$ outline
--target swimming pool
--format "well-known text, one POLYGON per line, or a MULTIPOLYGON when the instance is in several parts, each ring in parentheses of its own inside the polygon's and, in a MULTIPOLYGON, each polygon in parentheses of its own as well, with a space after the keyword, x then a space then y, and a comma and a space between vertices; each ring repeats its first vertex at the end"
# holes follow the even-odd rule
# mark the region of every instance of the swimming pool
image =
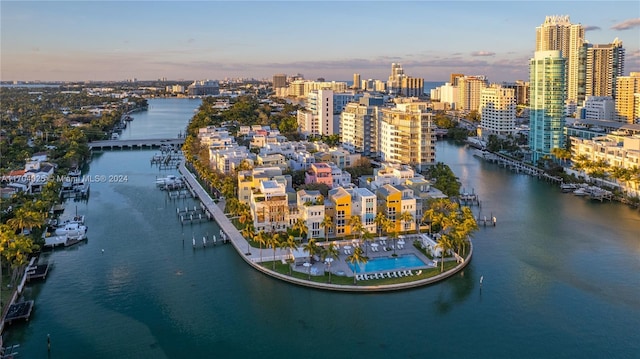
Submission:
POLYGON ((348 265, 356 273, 387 271, 405 269, 409 269, 417 267, 424 267, 428 265, 414 254, 401 255, 403 256, 378 258, 370 259, 365 265, 356 266, 350 263, 348 265))

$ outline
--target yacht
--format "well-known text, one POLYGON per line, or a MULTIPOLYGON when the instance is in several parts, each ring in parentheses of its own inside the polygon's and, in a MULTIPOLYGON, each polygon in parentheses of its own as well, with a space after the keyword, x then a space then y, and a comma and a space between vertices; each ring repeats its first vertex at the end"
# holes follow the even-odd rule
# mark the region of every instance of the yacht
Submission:
POLYGON ((167 175, 169 176, 158 178, 156 180, 156 185, 162 189, 171 188, 177 188, 182 186, 183 182, 182 178, 180 178, 174 175, 167 175))
POLYGON ((54 234, 57 236, 62 236, 64 235, 72 237, 78 237, 78 238, 82 237, 82 239, 86 238, 86 234, 87 228, 86 226, 78 222, 68 222, 57 228, 55 230, 54 234))
POLYGON ((567 183, 561 185, 561 191, 565 193, 572 192, 578 189, 579 187, 579 186, 573 183, 567 183))

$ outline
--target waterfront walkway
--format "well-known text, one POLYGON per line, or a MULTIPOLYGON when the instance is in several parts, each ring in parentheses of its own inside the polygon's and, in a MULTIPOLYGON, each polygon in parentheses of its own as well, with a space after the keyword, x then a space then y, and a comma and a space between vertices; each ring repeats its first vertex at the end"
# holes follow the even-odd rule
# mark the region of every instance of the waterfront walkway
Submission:
MULTIPOLYGON (((309 287, 338 291, 359 292, 391 291, 419 287, 440 281, 458 273, 469 263, 473 253, 473 246, 470 242, 470 252, 466 259, 450 270, 432 277, 395 284, 381 285, 342 285, 314 282, 279 273, 260 264, 261 262, 274 260, 274 251, 269 248, 263 248, 261 253, 260 249, 252 247, 223 212, 224 205, 216 204, 190 171, 186 167, 182 161, 178 168, 193 196, 201 201, 202 205, 209 215, 216 220, 221 230, 243 259, 254 268, 266 274, 288 282, 309 287)), ((343 271, 342 275, 353 276, 353 272, 346 262, 347 255, 342 253, 331 267, 333 273, 343 271)), ((398 254, 409 253, 416 253, 425 258, 420 252, 414 249, 412 244, 407 243, 404 249, 400 250, 398 254)), ((276 249, 275 260, 281 260, 289 258, 288 252, 281 249, 276 249)), ((352 241, 338 241, 341 248, 352 243, 352 241)), ((316 263, 318 270, 324 271, 324 263, 316 263)), ((295 268, 299 272, 307 272, 306 268, 295 268)), ((374 258, 374 253, 368 250, 368 254, 374 258)), ((386 255, 379 251, 380 256, 386 255)), ((428 258, 425 262, 431 264, 428 258)))
MULTIPOLYGON (((249 243, 241 234, 238 230, 224 213, 224 207, 218 206, 200 184, 192 173, 186 167, 182 161, 179 166, 179 171, 182 175, 190 190, 194 197, 200 200, 205 209, 211 217, 215 219, 222 232, 224 232, 225 236, 236 249, 244 258, 252 263, 258 263, 262 261, 268 261, 273 260, 273 250, 263 248, 262 258, 260 258, 259 249, 251 248, 249 243), (267 250, 270 255, 265 255, 267 250)), ((281 249, 277 249, 276 254, 276 261, 288 257, 287 253, 281 249)))

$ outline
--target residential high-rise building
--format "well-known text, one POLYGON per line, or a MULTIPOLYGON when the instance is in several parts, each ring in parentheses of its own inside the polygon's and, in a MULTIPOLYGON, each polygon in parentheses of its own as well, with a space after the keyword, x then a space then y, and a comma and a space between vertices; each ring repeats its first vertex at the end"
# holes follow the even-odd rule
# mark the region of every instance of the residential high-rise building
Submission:
POLYGON ((516 100, 516 104, 523 105, 529 105, 529 96, 530 96, 529 92, 530 88, 529 87, 529 83, 521 80, 517 80, 512 83, 502 83, 502 87, 514 89, 515 96, 516 100))
POLYGON ((215 80, 198 80, 189 85, 187 89, 189 96, 202 96, 219 95, 219 82, 215 80))
POLYGON ((585 41, 585 32, 584 27, 580 24, 571 24, 569 16, 547 16, 543 24, 536 28, 536 51, 560 50, 563 57, 567 60, 565 65, 567 77, 566 83, 567 89, 567 100, 571 102, 580 102, 584 100, 584 85, 581 78, 581 72, 584 71, 584 64, 581 63, 580 58, 581 50, 585 41))
POLYGON ((287 78, 286 74, 276 74, 274 75, 273 76, 273 88, 275 89, 279 88, 283 88, 287 87, 287 78))
POLYGON ((453 86, 457 86, 457 79, 465 76, 463 75, 465 74, 455 73, 451 73, 450 76, 450 81, 449 83, 453 86))
POLYGON ((288 89, 288 96, 295 97, 297 97, 304 96, 304 92, 305 82, 304 80, 298 79, 299 80, 295 80, 289 84, 288 89))
POLYGON ((411 97, 420 97, 424 96, 424 79, 420 78, 416 78, 407 76, 402 78, 401 83, 400 93, 404 96, 411 97))
POLYGON ((353 78, 353 83, 352 88, 355 89, 360 89, 360 85, 361 79, 360 74, 356 73, 354 73, 353 78))
POLYGON ((458 91, 457 93, 458 97, 456 103, 456 109, 464 111, 479 111, 481 90, 487 87, 487 81, 485 76, 464 76, 457 79, 458 83, 458 91))
POLYGON ((534 163, 545 156, 550 156, 552 148, 565 148, 565 143, 563 129, 565 123, 564 106, 566 99, 566 59, 562 55, 560 49, 551 51, 536 51, 530 62, 530 125, 529 144, 532 155, 532 159, 534 163))
POLYGON ((421 171, 435 163, 435 145, 436 141, 435 126, 432 116, 433 114, 427 110, 427 104, 423 102, 408 102, 395 105, 397 108, 383 108, 379 109, 378 132, 379 150, 382 160, 391 163, 411 165, 421 171))
POLYGON ((391 73, 388 79, 387 88, 390 93, 399 94, 402 83, 402 79, 406 76, 400 63, 392 63, 391 73))
POLYGON ((297 119, 302 132, 308 135, 333 135, 338 128, 334 123, 334 119, 333 90, 324 89, 310 92, 307 97, 307 106, 306 110, 299 111, 297 119))
POLYGON ((620 40, 616 38, 613 42, 609 44, 593 45, 587 44, 586 55, 586 77, 585 92, 586 96, 608 96, 615 97, 616 79, 624 74, 624 59, 625 51, 620 40))
POLYGON ((359 103, 349 103, 341 114, 340 123, 340 130, 342 146, 351 153, 359 153, 368 156, 372 155, 376 150, 375 146, 377 114, 378 106, 383 106, 383 98, 378 96, 372 96, 368 94, 361 98, 359 103))
POLYGON ((481 136, 486 139, 490 135, 495 135, 503 137, 514 133, 515 129, 516 102, 515 97, 515 90, 510 88, 506 88, 495 85, 481 90, 480 112, 481 118, 481 136))
POLYGON ((618 121, 630 123, 636 123, 640 118, 640 106, 638 106, 638 98, 640 98, 640 76, 640 72, 631 72, 629 76, 621 76, 617 78, 616 85, 616 91, 615 106, 618 121))

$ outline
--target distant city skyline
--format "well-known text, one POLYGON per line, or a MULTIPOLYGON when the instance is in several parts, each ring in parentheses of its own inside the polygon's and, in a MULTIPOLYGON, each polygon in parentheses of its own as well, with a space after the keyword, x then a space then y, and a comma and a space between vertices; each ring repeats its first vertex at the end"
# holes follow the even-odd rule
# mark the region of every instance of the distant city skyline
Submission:
POLYGON ((279 72, 289 75, 300 73, 308 79, 351 80, 356 72, 364 79, 388 79, 392 63, 400 63, 407 75, 428 81, 448 81, 450 74, 486 75, 490 82, 529 80, 529 59, 534 57, 536 30, 549 15, 569 15, 572 23, 581 23, 586 29, 585 39, 592 44, 608 44, 618 37, 626 50, 624 75, 640 70, 640 13, 637 1, 509 1, 327 2, 301 1, 295 2, 273 1, 238 2, 221 1, 170 2, 157 1, 2 1, 0 5, 0 81, 117 81, 129 79, 152 80, 163 78, 170 80, 220 79, 238 77, 268 79, 279 72))

